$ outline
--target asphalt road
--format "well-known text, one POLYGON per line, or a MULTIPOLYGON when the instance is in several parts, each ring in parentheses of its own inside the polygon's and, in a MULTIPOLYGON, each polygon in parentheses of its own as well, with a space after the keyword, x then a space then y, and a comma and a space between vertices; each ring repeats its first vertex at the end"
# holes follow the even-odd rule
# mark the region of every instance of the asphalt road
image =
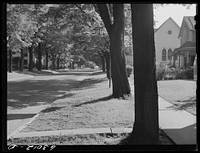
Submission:
POLYGON ((50 105, 51 103, 60 98, 64 98, 67 94, 65 96, 65 93, 74 87, 82 80, 87 77, 87 73, 82 75, 77 74, 75 75, 55 75, 41 76, 37 76, 27 79, 23 80, 23 79, 13 81, 9 81, 7 84, 7 137, 21 126, 30 121, 32 117, 36 115, 36 114, 50 105))

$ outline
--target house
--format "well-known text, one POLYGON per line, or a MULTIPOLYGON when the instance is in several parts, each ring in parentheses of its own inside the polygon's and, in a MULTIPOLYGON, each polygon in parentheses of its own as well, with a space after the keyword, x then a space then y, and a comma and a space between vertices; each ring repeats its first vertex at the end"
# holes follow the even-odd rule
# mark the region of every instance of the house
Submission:
POLYGON ((185 16, 183 19, 181 27, 178 38, 179 38, 181 47, 175 49, 174 54, 177 58, 178 63, 178 67, 183 68, 188 68, 193 66, 194 64, 195 59, 196 55, 196 34, 195 25, 195 21, 193 16, 185 16))
MULTIPOLYGON (((21 55, 20 51, 13 51, 12 54, 12 67, 15 69, 19 69, 20 65, 20 61, 21 55)), ((29 63, 29 57, 27 52, 25 52, 24 57, 24 67, 27 68, 29 63)))
POLYGON ((180 28, 176 22, 170 17, 156 30, 154 30, 155 45, 156 55, 156 67, 157 67, 161 64, 172 64, 174 60, 172 54, 173 56, 173 53, 174 49, 180 47, 180 41, 178 38, 180 30, 180 28))
MULTIPOLYGON (((16 70, 20 68, 20 67, 21 51, 19 50, 16 50, 12 51, 12 68, 16 70)), ((30 61, 29 52, 28 50, 24 50, 24 67, 26 70, 29 66, 30 61)), ((33 61, 35 65, 37 61, 36 56, 37 55, 33 54, 33 61)), ((45 59, 46 58, 42 57, 42 65, 46 64, 45 63, 45 59)), ((9 66, 9 55, 7 55, 7 66, 9 66)))

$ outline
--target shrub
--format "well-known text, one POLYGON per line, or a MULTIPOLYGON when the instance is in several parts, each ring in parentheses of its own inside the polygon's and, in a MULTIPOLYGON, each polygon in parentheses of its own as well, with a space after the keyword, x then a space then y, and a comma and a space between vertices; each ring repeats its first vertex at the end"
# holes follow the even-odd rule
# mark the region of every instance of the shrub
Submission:
POLYGON ((178 79, 193 79, 193 68, 184 69, 171 67, 172 66, 165 64, 163 64, 159 66, 156 70, 156 79, 159 80, 163 80, 178 79))
POLYGON ((180 78, 181 79, 193 79, 193 69, 191 68, 187 68, 189 69, 183 70, 182 71, 179 75, 181 76, 179 76, 180 78))
POLYGON ((169 79, 172 78, 172 72, 169 66, 165 64, 160 64, 158 68, 156 70, 156 79, 159 80, 169 79))
POLYGON ((96 64, 95 63, 91 61, 87 61, 85 64, 85 68, 86 67, 93 69, 95 68, 96 64))
POLYGON ((126 67, 127 75, 129 78, 132 72, 133 68, 133 67, 129 65, 126 67))

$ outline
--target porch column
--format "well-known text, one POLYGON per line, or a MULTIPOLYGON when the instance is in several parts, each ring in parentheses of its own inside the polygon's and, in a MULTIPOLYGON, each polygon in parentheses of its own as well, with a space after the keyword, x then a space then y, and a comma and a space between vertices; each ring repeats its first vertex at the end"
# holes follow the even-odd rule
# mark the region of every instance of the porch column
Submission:
POLYGON ((186 62, 187 62, 186 66, 188 67, 190 63, 189 51, 187 51, 186 54, 186 62))
POLYGON ((196 55, 194 60, 193 67, 193 71, 194 73, 193 74, 194 80, 197 80, 197 55, 196 55))
POLYGON ((174 56, 172 55, 170 60, 170 64, 173 65, 174 65, 174 56))
POLYGON ((181 55, 180 53, 180 68, 183 68, 184 66, 184 55, 181 55))

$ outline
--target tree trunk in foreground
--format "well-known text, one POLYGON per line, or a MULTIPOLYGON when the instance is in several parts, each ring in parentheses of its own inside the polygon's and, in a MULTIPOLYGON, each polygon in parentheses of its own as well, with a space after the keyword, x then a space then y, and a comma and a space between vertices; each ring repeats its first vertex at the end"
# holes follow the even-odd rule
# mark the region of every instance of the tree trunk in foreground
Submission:
POLYGON ((126 67, 124 51, 124 34, 125 24, 124 19, 125 21, 124 12, 124 4, 113 4, 113 13, 114 23, 112 24, 109 10, 108 5, 104 4, 97 4, 98 9, 101 17, 104 23, 110 38, 110 46, 111 54, 110 52, 111 60, 111 75, 113 87, 113 97, 116 98, 125 97, 125 96, 130 94, 130 87, 126 72, 126 67))
POLYGON ((155 74, 155 50, 154 41, 153 18, 153 8, 152 4, 131 4, 132 16, 132 32, 133 44, 134 56, 133 54, 134 62, 134 73, 135 95, 135 121, 134 126, 131 137, 131 144, 158 144, 159 139, 158 106, 158 101, 157 84, 155 74))

